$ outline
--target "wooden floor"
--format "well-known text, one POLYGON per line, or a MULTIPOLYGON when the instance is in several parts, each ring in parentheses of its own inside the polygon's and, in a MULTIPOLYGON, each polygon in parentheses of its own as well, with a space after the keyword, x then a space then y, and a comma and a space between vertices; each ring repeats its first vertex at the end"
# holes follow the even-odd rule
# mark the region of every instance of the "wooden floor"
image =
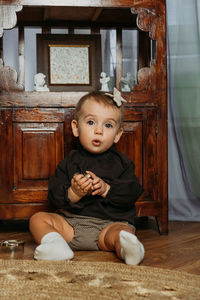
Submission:
MULTIPOLYGON (((141 265, 171 269, 177 270, 200 275, 200 222, 169 222, 169 235, 159 235, 156 229, 156 224, 153 218, 139 223, 137 227, 137 235, 145 247, 145 257, 141 265)), ((5 252, 5 247, 0 247, 0 259, 33 259, 33 253, 36 246, 28 229, 28 223, 20 221, 14 222, 0 221, 0 240, 11 239, 21 239, 25 241, 24 251, 14 252, 7 250, 5 252)), ((122 263, 119 259, 117 259, 114 253, 104 252, 100 251, 96 252, 92 251, 82 251, 80 252, 75 252, 74 260, 79 261, 108 261, 122 263)))

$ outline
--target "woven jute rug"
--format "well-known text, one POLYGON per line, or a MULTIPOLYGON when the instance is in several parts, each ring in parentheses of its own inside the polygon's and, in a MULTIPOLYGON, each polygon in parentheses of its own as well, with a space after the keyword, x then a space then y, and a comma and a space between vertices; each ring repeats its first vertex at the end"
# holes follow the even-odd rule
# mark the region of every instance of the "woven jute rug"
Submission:
POLYGON ((78 300, 101 299, 134 299, 171 299, 175 300, 180 299, 200 299, 200 276, 196 275, 163 269, 140 266, 128 266, 122 263, 92 262, 62 261, 58 262, 26 260, 0 260, 0 299, 13 299, 17 300, 30 299, 74 299, 78 300))

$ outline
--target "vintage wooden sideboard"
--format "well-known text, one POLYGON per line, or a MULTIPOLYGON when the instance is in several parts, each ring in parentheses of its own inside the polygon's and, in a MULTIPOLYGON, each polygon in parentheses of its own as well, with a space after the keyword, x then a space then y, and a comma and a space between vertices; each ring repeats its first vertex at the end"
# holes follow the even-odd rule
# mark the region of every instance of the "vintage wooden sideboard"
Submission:
MULTIPOLYGON (((0 65, 0 219, 4 220, 15 219, 27 219, 35 212, 50 209, 47 199, 48 178, 54 171, 58 163, 76 144, 71 132, 70 123, 72 119, 74 108, 78 100, 85 92, 80 90, 41 92, 25 92, 24 87, 24 53, 23 26, 40 24, 44 32, 49 34, 50 22, 38 20, 39 9, 53 8, 55 13, 57 9, 77 9, 94 10, 90 21, 81 21, 81 13, 76 17, 76 21, 66 21, 65 25, 72 29, 79 26, 91 26, 93 34, 99 33, 99 28, 103 26, 117 28, 117 55, 116 86, 120 89, 120 79, 122 75, 122 44, 121 31, 124 26, 130 27, 130 20, 126 23, 123 16, 128 9, 133 16, 133 21, 137 26, 139 33, 139 51, 137 83, 131 92, 122 92, 123 97, 127 100, 124 127, 125 131, 117 147, 135 162, 137 175, 144 187, 144 192, 136 204, 138 216, 155 216, 158 221, 160 233, 165 234, 168 230, 167 187, 167 106, 166 83, 166 9, 164 0, 133 0, 81 1, 45 0, 41 2, 36 0, 25 1, 7 1, 1 0, 0 15, 3 19, 0 30, 19 26, 19 68, 18 77, 16 77, 16 71, 4 65, 0 65), (147 39, 153 40, 154 50, 153 56, 149 54, 150 47, 147 39)), ((0 58, 3 58, 3 50, 1 38, 0 58)), ((59 21, 54 24, 59 25, 59 21)))

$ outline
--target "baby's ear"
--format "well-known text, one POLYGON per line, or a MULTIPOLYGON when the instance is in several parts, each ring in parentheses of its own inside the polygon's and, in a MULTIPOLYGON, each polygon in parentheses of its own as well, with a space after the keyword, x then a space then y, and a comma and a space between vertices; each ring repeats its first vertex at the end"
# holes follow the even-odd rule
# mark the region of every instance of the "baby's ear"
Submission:
POLYGON ((124 130, 122 129, 124 128, 120 127, 115 137, 114 142, 114 143, 118 143, 118 142, 120 139, 122 135, 124 130))
POLYGON ((77 137, 79 136, 78 128, 78 124, 76 120, 72 120, 71 124, 72 130, 74 136, 77 137))

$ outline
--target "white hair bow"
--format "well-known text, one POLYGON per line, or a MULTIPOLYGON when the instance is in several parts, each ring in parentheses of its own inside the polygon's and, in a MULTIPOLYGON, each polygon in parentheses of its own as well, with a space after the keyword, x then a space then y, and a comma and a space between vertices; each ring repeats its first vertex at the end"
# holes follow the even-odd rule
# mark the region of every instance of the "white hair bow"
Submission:
POLYGON ((123 102, 127 102, 126 101, 121 95, 121 92, 119 91, 115 88, 114 89, 113 94, 107 93, 104 94, 110 96, 117 105, 119 107, 121 106, 123 102))

